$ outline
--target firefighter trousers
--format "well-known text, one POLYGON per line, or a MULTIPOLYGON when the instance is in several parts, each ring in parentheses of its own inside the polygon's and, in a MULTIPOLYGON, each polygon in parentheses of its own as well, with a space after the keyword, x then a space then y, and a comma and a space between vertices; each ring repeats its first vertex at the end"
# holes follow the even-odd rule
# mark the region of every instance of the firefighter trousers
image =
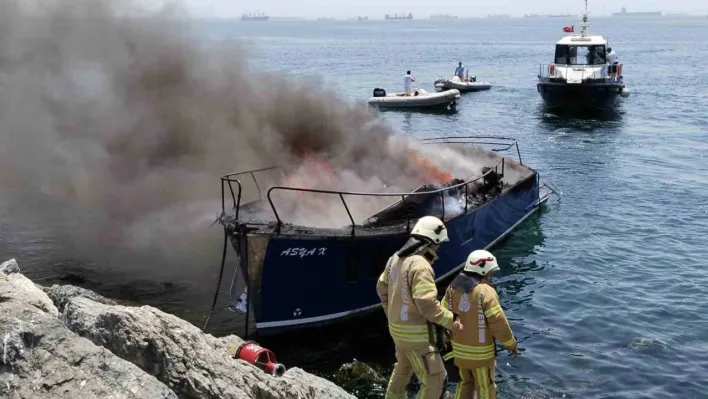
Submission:
POLYGON ((457 399, 496 399, 496 386, 494 378, 495 374, 496 364, 492 365, 493 366, 471 369, 460 369, 460 373, 461 381, 457 387, 454 398, 457 399))
POLYGON ((421 384, 419 392, 415 399, 440 399, 443 395, 445 391, 446 380, 447 375, 441 355, 431 347, 426 349, 404 351, 396 347, 396 356, 397 362, 394 366, 393 372, 387 388, 385 399, 406 399, 406 388, 413 373, 417 376, 421 384))

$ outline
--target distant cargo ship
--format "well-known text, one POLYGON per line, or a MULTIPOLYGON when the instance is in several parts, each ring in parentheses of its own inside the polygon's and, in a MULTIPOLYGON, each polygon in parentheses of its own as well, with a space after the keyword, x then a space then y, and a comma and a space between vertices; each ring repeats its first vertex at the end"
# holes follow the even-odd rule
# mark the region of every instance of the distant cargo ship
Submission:
POLYGON ((661 16, 662 12, 661 11, 655 12, 628 12, 626 11, 626 7, 622 7, 621 11, 618 13, 612 13, 612 16, 661 16))
POLYGON ((409 19, 407 20, 413 19, 413 15, 414 14, 410 13, 407 15, 398 16, 398 14, 394 14, 392 17, 390 14, 385 14, 385 19, 388 20, 404 20, 409 19))
POLYGON ((430 19, 456 19, 459 17, 455 16, 446 14, 435 14, 430 16, 430 19))
POLYGON ((490 14, 486 17, 489 18, 499 19, 502 18, 509 18, 512 16, 508 14, 490 14))
POLYGON ((257 14, 251 15, 253 14, 243 14, 241 18, 241 20, 246 21, 268 21, 270 17, 264 14, 257 14))
POLYGON ((359 16, 358 18, 357 16, 357 20, 360 21, 364 21, 369 19, 368 16, 364 16, 364 17, 359 16))
POLYGON ((524 18, 537 18, 540 16, 537 14, 526 14, 525 13, 524 18))
POLYGON ((551 14, 547 15, 547 17, 552 18, 567 18, 574 17, 576 16, 568 13, 564 13, 566 14, 551 14))

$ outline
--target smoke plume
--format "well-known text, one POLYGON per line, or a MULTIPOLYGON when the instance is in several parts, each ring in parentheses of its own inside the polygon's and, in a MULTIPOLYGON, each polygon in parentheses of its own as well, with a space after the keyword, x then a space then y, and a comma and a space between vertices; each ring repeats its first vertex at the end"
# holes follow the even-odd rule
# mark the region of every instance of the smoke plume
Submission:
MULTIPOLYGON (((494 156, 471 158, 454 149, 434 150, 399 137, 363 104, 346 103, 318 79, 295 80, 251 69, 246 51, 237 44, 206 43, 178 9, 153 13, 142 11, 125 0, 0 1, 0 183, 0 201, 40 217, 51 214, 53 228, 69 237, 78 249, 106 258, 113 251, 149 251, 167 256, 176 252, 185 255, 204 248, 218 257, 218 234, 206 234, 220 207, 220 175, 244 169, 278 165, 294 165, 276 174, 279 182, 299 182, 308 187, 357 191, 407 191, 430 181, 425 166, 411 160, 420 155, 441 171, 464 178, 480 174, 481 167, 496 164, 494 156)), ((338 196, 304 202, 292 193, 281 193, 277 199, 285 217, 314 225, 340 225, 350 223, 338 196)), ((354 213, 358 221, 381 208, 381 202, 355 198, 354 213)))

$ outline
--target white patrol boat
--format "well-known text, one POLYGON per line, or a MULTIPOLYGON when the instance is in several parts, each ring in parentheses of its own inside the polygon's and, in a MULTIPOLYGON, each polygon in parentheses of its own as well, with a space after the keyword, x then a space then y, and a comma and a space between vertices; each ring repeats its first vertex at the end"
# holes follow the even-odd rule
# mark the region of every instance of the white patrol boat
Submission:
MULTIPOLYGON (((629 97, 629 91, 625 86, 623 79, 623 64, 618 62, 610 64, 607 55, 608 41, 604 36, 587 34, 587 0, 585 4, 585 11, 582 16, 581 31, 579 35, 573 33, 564 37, 556 43, 554 63, 540 65, 537 89, 541 95, 547 108, 561 108, 571 110, 589 109, 594 110, 604 110, 613 109, 618 103, 620 97, 629 97)), ((563 30, 569 32, 575 31, 571 26, 563 30)))

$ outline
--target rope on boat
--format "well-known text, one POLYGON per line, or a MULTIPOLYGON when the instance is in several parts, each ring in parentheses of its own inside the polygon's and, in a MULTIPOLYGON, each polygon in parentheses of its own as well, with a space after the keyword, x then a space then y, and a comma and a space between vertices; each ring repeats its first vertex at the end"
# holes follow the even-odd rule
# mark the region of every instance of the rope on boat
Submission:
POLYGON ((228 235, 226 227, 224 227, 224 240, 220 270, 217 284, 213 300, 210 311, 203 327, 203 332, 205 332, 214 311, 220 289, 221 284, 224 270, 228 243, 228 235))

